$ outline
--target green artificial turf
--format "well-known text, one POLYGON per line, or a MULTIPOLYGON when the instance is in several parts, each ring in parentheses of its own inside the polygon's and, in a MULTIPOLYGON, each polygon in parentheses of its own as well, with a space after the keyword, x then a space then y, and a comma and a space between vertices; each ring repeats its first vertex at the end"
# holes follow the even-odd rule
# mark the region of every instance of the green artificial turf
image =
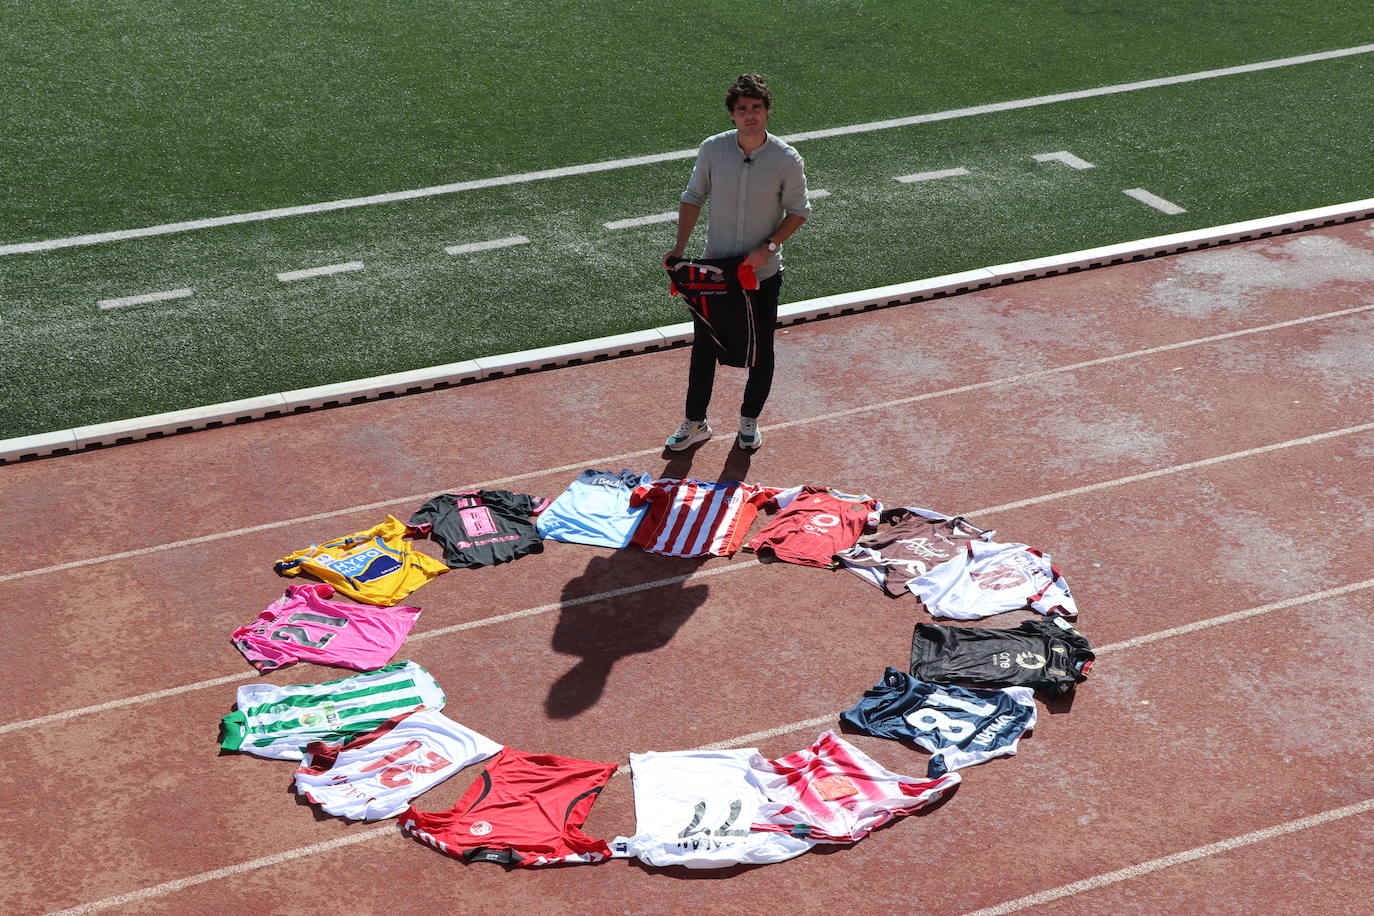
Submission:
MULTIPOLYGON (((1374 5, 1336 2, 1002 2, 904 3, 442 3, 207 6, 171 3, 38 5, 14 12, 0 43, 13 84, 0 158, 8 189, 0 214, 0 244, 159 224, 689 148, 727 124, 722 89, 741 70, 763 71, 779 95, 771 129, 786 134, 1254 62, 1374 42, 1374 5)), ((602 222, 673 210, 692 163, 685 160, 328 213, 0 258, 2 438, 594 337, 685 320, 655 263, 674 235, 671 223, 610 232, 602 222), (193 298, 103 312, 99 300, 188 286, 193 298), (280 284, 276 272, 358 260, 365 272, 280 284), (443 247, 521 234, 527 246, 450 257, 443 247)), ((1339 60, 799 144, 812 187, 831 192, 788 248, 787 301, 1368 197, 1374 170, 1362 140, 1374 133, 1371 54, 1339 60), (1188 209, 1168 217, 1119 193, 1140 186, 1188 209), (970 176, 904 186, 893 175, 966 167, 970 176), (1029 158, 1063 148, 1097 165, 1083 172, 1029 158)))

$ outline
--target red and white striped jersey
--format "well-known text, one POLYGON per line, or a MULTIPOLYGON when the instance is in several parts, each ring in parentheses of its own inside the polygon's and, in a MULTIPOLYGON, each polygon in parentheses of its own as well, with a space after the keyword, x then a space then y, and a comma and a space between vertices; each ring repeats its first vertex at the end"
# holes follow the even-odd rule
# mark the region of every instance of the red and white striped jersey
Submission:
POLYGON ((735 482, 715 482, 687 479, 662 478, 636 488, 629 499, 632 507, 648 505, 649 509, 636 531, 631 543, 651 553, 680 557, 694 557, 707 555, 730 556, 739 549, 762 504, 783 491, 779 488, 735 482))
POLYGON ((760 807, 753 830, 780 832, 799 838, 828 843, 853 843, 896 817, 911 814, 935 802, 962 781, 956 771, 936 779, 920 779, 893 773, 829 730, 810 747, 774 761, 756 756, 750 761, 772 803, 760 807))

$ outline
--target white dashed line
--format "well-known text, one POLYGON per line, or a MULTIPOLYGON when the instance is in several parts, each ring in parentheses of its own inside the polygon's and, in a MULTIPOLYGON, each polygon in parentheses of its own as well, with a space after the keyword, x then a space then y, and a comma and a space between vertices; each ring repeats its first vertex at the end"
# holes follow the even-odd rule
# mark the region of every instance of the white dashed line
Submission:
POLYGON ((357 261, 287 272, 281 272, 276 275, 278 280, 282 282, 289 282, 316 277, 363 270, 364 264, 357 261))
POLYGON ((1181 214, 1188 211, 1171 202, 1140 188, 1126 189, 1122 193, 1162 212, 1169 215, 1181 214))
POLYGON ((195 291, 191 288, 178 289, 125 297, 101 300, 97 303, 100 309, 110 309, 187 298, 192 296, 195 291))
POLYGON ((968 175, 970 171, 962 167, 951 169, 913 174, 895 177, 895 180, 901 183, 914 183, 968 175))
MULTIPOLYGON (((602 223, 607 230, 616 230, 672 222, 676 222, 678 218, 678 211, 667 212, 639 217, 611 221, 602 223)), ((815 189, 807 192, 807 199, 816 199, 830 196, 830 192, 824 189, 815 189)))
MULTIPOLYGON (((698 150, 692 149, 577 165, 325 202, 171 223, 134 229, 96 233, 31 242, 0 245, 0 256, 45 251, 74 246, 100 244, 146 237, 401 201, 693 158, 698 150)), ((1374 43, 1341 49, 1159 78, 1099 87, 846 126, 797 133, 780 137, 790 143, 891 129, 1149 89, 1340 58, 1374 52, 1374 43)))
POLYGON ((1086 161, 1066 151, 1058 151, 1049 153, 1033 154, 1032 158, 1036 161, 1042 163, 1054 161, 1061 163, 1073 169, 1080 170, 1095 168, 1094 164, 1086 161))
POLYGON ((675 222, 678 218, 678 212, 674 211, 639 217, 607 222, 603 224, 607 230, 615 230, 671 222, 675 222))
POLYGON ((448 246, 444 249, 447 254, 458 255, 528 244, 530 243, 530 239, 522 235, 517 235, 504 238, 480 242, 448 246))

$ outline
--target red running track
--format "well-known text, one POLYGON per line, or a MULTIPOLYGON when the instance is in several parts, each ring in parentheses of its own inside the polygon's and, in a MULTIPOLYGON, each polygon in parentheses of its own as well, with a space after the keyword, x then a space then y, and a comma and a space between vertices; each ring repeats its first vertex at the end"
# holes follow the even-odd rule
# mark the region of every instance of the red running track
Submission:
MULTIPOLYGON (((1365 753, 1374 725, 1374 544, 1374 228, 1357 224, 1061 277, 788 329, 780 339, 781 368, 756 456, 730 449, 740 374, 722 374, 712 412, 722 436, 671 461, 656 447, 677 422, 687 351, 653 354, 8 467, 0 472, 8 671, 2 690, 4 912, 275 913, 443 911, 495 913, 986 912, 1366 913, 1374 874, 1374 778, 1365 753), (295 800, 290 763, 217 753, 216 724, 253 673, 226 638, 281 592, 270 563, 305 544, 407 514, 434 493, 482 484, 553 497, 585 466, 837 487, 954 513, 1050 552, 1072 584, 1099 661, 1071 701, 1041 704, 1040 724, 1018 754, 967 770, 957 795, 928 815, 900 820, 863 841, 771 866, 708 872, 645 868, 631 862, 515 871, 451 860, 401 836, 394 823, 345 824, 295 800)), ((400 655, 425 665, 447 690, 449 716, 518 749, 622 763, 586 823, 594 837, 634 832, 629 752, 748 745, 776 757, 805 746, 890 665, 904 665, 913 624, 926 618, 912 598, 890 601, 846 573, 758 563, 748 554, 700 563, 551 542, 546 552, 497 568, 449 573, 410 596, 427 610, 400 655)), ((891 770, 921 774, 926 756, 890 741, 850 737, 891 770)), ((474 767, 421 797, 424 811, 450 807, 476 775, 474 767)), ((302 664, 266 677, 275 684, 319 682, 347 672, 302 664)), ((985 622, 1013 627, 1028 611, 985 622)))

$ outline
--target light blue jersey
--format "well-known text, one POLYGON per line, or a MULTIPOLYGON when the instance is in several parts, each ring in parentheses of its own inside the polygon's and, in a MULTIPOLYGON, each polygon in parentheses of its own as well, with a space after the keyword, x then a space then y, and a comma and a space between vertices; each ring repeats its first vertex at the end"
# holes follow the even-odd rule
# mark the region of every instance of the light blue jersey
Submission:
POLYGON ((537 517, 536 528, 541 538, 615 548, 625 548, 648 507, 631 508, 629 504, 631 492, 639 485, 652 483, 652 476, 624 469, 619 472, 586 470, 537 517))

